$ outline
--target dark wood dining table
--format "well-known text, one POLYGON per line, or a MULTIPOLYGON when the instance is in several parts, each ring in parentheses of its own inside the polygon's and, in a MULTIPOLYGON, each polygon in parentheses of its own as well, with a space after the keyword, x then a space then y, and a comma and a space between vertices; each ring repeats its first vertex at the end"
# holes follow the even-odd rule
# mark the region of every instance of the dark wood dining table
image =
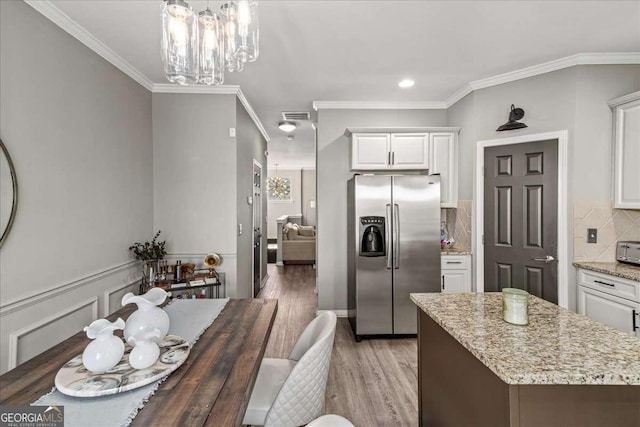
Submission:
MULTIPOLYGON (((193 347, 185 363, 168 377, 133 420, 132 426, 237 426, 241 425, 277 311, 277 300, 259 299, 231 299, 212 325, 206 330, 193 347)), ((53 386, 56 373, 63 364, 80 353, 90 341, 84 332, 79 332, 70 338, 0 376, 0 405, 23 405, 31 403, 50 391, 53 386)), ((123 308, 109 316, 108 320, 125 319, 136 309, 130 305, 123 308)))

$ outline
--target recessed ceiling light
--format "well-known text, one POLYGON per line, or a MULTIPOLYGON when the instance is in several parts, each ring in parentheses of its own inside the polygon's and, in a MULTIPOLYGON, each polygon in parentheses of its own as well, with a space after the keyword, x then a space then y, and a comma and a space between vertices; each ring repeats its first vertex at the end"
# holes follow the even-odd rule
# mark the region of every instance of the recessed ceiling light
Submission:
POLYGON ((409 88, 413 86, 414 86, 415 82, 413 80, 409 79, 404 79, 398 83, 398 86, 402 88, 409 88))
POLYGON ((278 126, 281 131, 289 133, 290 132, 294 131, 297 127, 295 122, 289 121, 282 121, 278 123, 278 126))

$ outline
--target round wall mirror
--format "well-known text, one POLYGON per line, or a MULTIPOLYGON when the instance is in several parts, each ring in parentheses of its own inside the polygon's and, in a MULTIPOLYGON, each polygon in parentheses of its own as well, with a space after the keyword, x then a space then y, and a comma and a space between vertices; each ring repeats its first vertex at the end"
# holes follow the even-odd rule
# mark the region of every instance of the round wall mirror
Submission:
POLYGON ((0 248, 7 236, 13 224, 16 213, 18 197, 18 189, 17 178, 14 166, 10 156, 2 140, 0 138, 0 248))

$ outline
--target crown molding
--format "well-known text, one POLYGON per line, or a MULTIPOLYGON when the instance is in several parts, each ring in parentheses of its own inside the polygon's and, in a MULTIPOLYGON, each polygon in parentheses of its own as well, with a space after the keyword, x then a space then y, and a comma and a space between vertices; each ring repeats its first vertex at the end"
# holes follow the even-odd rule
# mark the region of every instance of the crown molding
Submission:
POLYGON ((252 119, 265 139, 268 144, 270 142, 270 138, 267 132, 254 110, 251 106, 249 102, 240 88, 238 88, 237 96, 249 115, 252 119))
POLYGON ((154 83, 142 73, 107 46, 100 41, 83 27, 55 6, 54 4, 47 0, 41 1, 25 0, 26 3, 62 29, 126 74, 146 89, 151 91, 154 83))
MULTIPOLYGON (((298 172, 304 170, 315 170, 315 166, 310 166, 307 164, 299 164, 295 163, 282 165, 283 164, 279 163, 277 168, 279 172, 288 171, 298 172)), ((269 163, 268 166, 269 169, 276 169, 275 163, 269 163)))
POLYGON ((582 53, 543 63, 487 78, 470 82, 469 86, 474 90, 486 88, 531 77, 579 65, 595 65, 618 64, 640 64, 640 52, 617 53, 582 53))
POLYGON ((402 109, 406 110, 423 109, 446 109, 447 107, 445 102, 440 101, 396 102, 372 101, 313 101, 313 107, 315 111, 322 109, 402 109))
POLYGON ((186 86, 174 84, 154 84, 152 89, 152 93, 186 94, 203 94, 226 95, 235 95, 240 101, 258 129, 267 142, 269 142, 270 138, 259 118, 245 96, 239 85, 205 86, 186 86))
POLYGON ((158 84, 160 83, 154 83, 151 91, 154 93, 190 94, 205 94, 228 95, 237 95, 240 90, 240 86, 236 85, 206 86, 186 85, 182 85, 166 83, 158 84))
POLYGON ((326 109, 447 109, 473 91, 519 80, 579 65, 607 65, 640 64, 640 52, 611 52, 609 53, 582 53, 543 63, 487 78, 473 81, 464 85, 445 101, 403 102, 376 102, 342 101, 313 101, 313 110, 326 109))
POLYGON ((634 100, 640 99, 640 91, 636 91, 636 92, 613 99, 607 102, 610 108, 614 108, 619 105, 627 103, 634 100))
POLYGON ((449 108, 470 93, 474 91, 470 84, 465 84, 465 85, 461 87, 458 91, 454 92, 445 103, 447 109, 449 108))
MULTIPOLYGON (((640 52, 611 52, 609 53, 581 53, 487 78, 473 81, 464 85, 445 101, 389 102, 365 101, 313 101, 313 110, 329 109, 447 109, 473 91, 519 80, 579 65, 589 65, 640 64, 640 52)), ((270 138, 253 109, 238 86, 227 85, 215 87, 193 86, 182 86, 166 84, 155 84, 142 73, 59 9, 50 0, 23 0, 30 6, 147 89, 155 93, 193 93, 216 94, 236 94, 268 143, 270 138)))

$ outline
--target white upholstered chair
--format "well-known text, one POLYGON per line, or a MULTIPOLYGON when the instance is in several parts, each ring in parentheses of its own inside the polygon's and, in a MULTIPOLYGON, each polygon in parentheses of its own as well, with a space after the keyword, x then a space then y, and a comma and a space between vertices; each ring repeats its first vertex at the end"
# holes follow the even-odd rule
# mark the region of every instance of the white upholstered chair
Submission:
POLYGON ((314 319, 306 328, 297 341, 287 359, 279 359, 263 358, 243 421, 244 425, 263 425, 269 427, 292 427, 304 425, 321 415, 324 405, 325 393, 337 320, 334 312, 326 312, 314 319))
POLYGON ((350 421, 345 418, 338 415, 333 414, 329 414, 320 417, 305 426, 308 427, 355 427, 350 421))

